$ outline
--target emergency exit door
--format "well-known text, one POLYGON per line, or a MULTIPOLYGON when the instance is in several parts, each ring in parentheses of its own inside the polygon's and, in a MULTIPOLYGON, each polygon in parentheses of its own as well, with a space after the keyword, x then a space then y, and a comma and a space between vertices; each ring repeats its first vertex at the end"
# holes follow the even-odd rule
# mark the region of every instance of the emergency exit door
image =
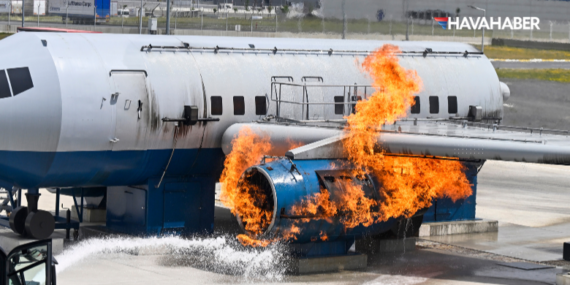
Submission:
POLYGON ((149 96, 146 84, 146 75, 144 72, 130 71, 119 71, 110 73, 115 87, 115 91, 111 96, 111 104, 115 106, 115 127, 114 136, 109 140, 113 144, 112 151, 129 150, 141 150, 145 149, 149 122, 149 112, 150 108, 149 103, 149 96))

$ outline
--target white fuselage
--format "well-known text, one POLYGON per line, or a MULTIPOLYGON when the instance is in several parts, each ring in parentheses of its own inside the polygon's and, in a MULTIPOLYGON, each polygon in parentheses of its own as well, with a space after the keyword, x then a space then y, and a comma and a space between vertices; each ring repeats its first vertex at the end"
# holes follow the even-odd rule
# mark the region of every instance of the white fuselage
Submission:
MULTIPOLYGON (((2 51, 1 70, 28 66, 34 87, 13 97, 0 99, 0 178, 5 186, 16 185, 21 187, 58 186, 126 185, 138 183, 161 174, 174 146, 176 150, 170 171, 172 175, 217 172, 223 161, 221 139, 224 132, 232 124, 256 120, 264 116, 256 115, 255 96, 271 96, 272 76, 291 76, 297 84, 305 76, 321 76, 325 84, 346 85, 370 85, 372 80, 359 67, 367 53, 387 43, 399 46, 403 51, 422 51, 429 47, 434 51, 463 52, 477 52, 467 44, 434 42, 398 42, 291 39, 91 34, 21 33, 0 41, 2 51), (161 121, 164 117, 181 118, 184 105, 196 105, 199 110, 199 118, 220 118, 219 122, 199 123, 189 127, 182 127, 174 143, 174 123, 161 121), (234 96, 244 96, 245 114, 234 115, 234 96), (212 115, 212 96, 222 96, 222 115, 212 115), (141 48, 148 45, 181 47, 188 43, 192 49, 141 48), (239 48, 241 50, 212 50, 215 46, 239 48), (334 52, 329 56, 329 49, 359 51, 351 53, 334 52), (267 51, 274 48, 298 51, 267 51)), ((499 80, 489 60, 483 55, 430 55, 415 54, 399 56, 402 66, 417 71, 423 82, 423 88, 420 93, 421 109, 419 114, 409 114, 410 118, 447 118, 451 116, 467 116, 470 105, 483 106, 483 116, 501 118, 503 100, 499 80), (447 96, 457 96, 458 113, 448 114, 447 96), (430 113, 428 96, 439 96, 439 114, 430 113)), ((312 109, 315 118, 341 119, 343 114, 335 114, 333 105, 312 109)), ((325 102, 333 102, 334 94, 323 91, 316 97, 325 102)), ((293 107, 282 111, 283 116, 295 118, 300 112, 293 107)), ((275 103, 270 101, 267 114, 275 114, 275 103)), ((301 100, 293 89, 289 94, 291 100, 301 100)))

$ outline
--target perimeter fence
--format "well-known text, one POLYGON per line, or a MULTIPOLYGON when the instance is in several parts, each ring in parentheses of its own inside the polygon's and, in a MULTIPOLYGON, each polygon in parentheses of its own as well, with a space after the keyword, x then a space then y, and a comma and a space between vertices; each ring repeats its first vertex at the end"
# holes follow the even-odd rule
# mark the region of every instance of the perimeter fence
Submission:
MULTIPOLYGON (((215 5, 199 4, 194 1, 172 1, 170 28, 172 34, 194 34, 201 30, 204 34, 215 31, 217 35, 258 35, 263 32, 267 37, 271 33, 281 33, 330 38, 354 37, 361 38, 384 36, 400 39, 407 37, 411 40, 418 39, 429 40, 431 36, 435 40, 459 38, 473 42, 480 41, 482 30, 451 29, 445 30, 432 18, 437 17, 455 17, 478 16, 478 11, 467 8, 463 0, 447 1, 443 4, 438 1, 377 1, 385 4, 371 3, 367 6, 362 3, 352 5, 350 1, 345 2, 344 9, 338 7, 339 0, 322 0, 314 6, 310 4, 294 4, 290 6, 270 5, 259 7, 222 4, 215 5)), ((81 29, 120 33, 140 33, 149 33, 149 19, 154 18, 156 22, 156 33, 165 34, 167 18, 166 2, 142 1, 142 14, 140 1, 111 1, 111 7, 103 13, 95 7, 90 7, 79 14, 70 13, 71 8, 62 4, 67 0, 27 0, 23 10, 20 1, 0 1, 0 30, 14 32, 17 27, 22 25, 22 10, 25 16, 25 27, 47 27, 81 29)), ((570 42, 570 3, 562 1, 542 1, 530 0, 526 6, 517 0, 503 0, 517 6, 516 11, 529 10, 524 16, 535 16, 541 19, 538 29, 529 30, 491 29, 485 32, 485 39, 499 38, 564 42, 570 42)), ((498 12, 493 13, 493 6, 489 7, 490 0, 482 7, 487 7, 487 17, 499 17, 498 13, 517 15, 503 6, 496 7, 498 12)))

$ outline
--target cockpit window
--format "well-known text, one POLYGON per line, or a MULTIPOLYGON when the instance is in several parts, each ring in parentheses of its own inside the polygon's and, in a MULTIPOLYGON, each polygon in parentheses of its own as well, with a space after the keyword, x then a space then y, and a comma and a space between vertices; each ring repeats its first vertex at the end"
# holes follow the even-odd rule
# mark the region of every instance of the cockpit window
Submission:
POLYGON ((4 98, 11 97, 11 93, 10 89, 6 75, 5 70, 0 70, 0 98, 4 98))
POLYGON ((27 67, 8 69, 8 74, 13 93, 13 97, 25 91, 34 87, 30 73, 27 67))

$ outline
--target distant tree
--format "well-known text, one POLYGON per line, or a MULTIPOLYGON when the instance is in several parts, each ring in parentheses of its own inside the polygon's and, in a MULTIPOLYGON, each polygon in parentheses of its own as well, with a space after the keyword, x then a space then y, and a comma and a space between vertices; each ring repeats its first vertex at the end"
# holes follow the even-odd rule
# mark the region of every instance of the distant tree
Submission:
POLYGON ((246 0, 244 6, 245 4, 245 10, 248 11, 249 11, 249 0, 246 0))
POLYGON ((271 6, 267 6, 267 9, 269 13, 270 15, 273 9, 273 7, 271 6))
POLYGON ((213 12, 215 13, 219 10, 217 8, 213 8, 213 12))
POLYGON ((236 12, 237 14, 238 9, 237 8, 233 8, 235 14, 236 12))
POLYGON ((287 5, 285 5, 281 7, 281 9, 282 13, 287 14, 289 13, 289 6, 287 5))
POLYGON ((456 10, 456 17, 459 17, 459 15, 461 11, 460 7, 459 9, 458 7, 456 10))

